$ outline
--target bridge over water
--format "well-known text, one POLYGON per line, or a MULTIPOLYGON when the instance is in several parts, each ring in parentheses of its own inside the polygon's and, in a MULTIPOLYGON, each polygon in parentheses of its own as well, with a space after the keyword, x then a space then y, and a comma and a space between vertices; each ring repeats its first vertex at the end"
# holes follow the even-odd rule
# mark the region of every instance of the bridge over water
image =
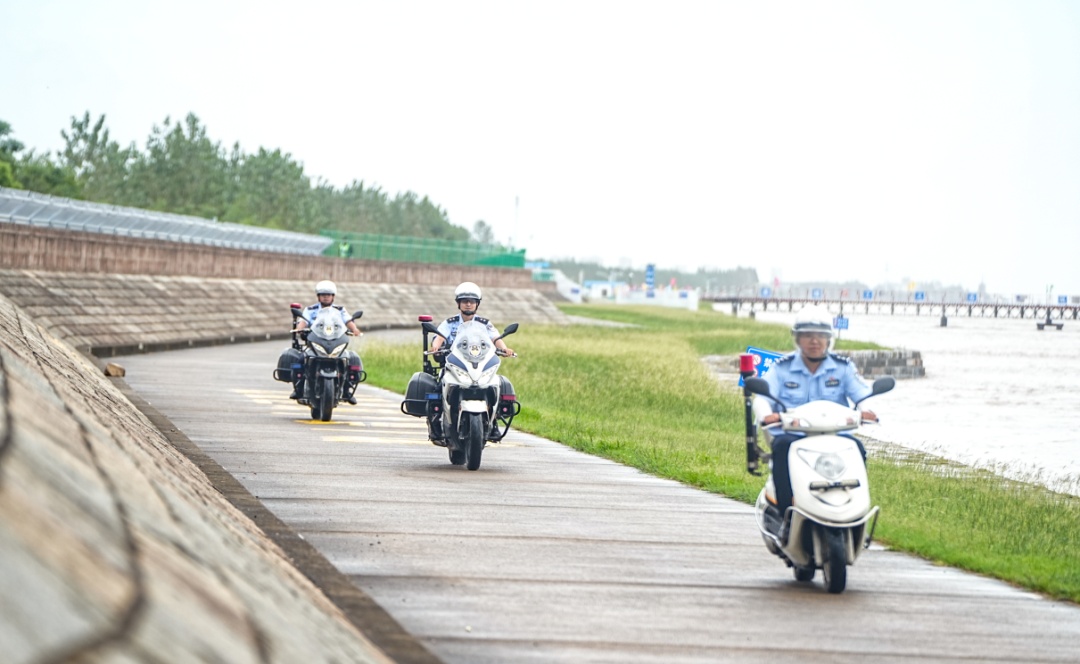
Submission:
POLYGON ((1046 321, 1077 320, 1080 316, 1080 305, 1071 304, 1006 303, 1002 302, 984 303, 975 302, 945 301, 937 302, 902 300, 818 299, 802 298, 723 296, 713 296, 703 295, 700 300, 730 305, 732 314, 764 312, 794 312, 809 304, 814 304, 825 307, 834 314, 847 314, 929 316, 949 316, 1028 319, 1046 321))

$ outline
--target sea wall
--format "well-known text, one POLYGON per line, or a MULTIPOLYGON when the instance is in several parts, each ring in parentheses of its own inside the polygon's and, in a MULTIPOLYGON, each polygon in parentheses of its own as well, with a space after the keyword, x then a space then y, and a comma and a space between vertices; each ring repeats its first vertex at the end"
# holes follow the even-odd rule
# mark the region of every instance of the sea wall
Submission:
POLYGON ((1 650, 5 662, 129 661, 310 662, 389 662, 390 658, 367 638, 313 582, 300 574, 280 547, 252 519, 229 502, 204 473, 174 446, 92 362, 46 331, 6 297, 0 296, 0 556, 1 650))

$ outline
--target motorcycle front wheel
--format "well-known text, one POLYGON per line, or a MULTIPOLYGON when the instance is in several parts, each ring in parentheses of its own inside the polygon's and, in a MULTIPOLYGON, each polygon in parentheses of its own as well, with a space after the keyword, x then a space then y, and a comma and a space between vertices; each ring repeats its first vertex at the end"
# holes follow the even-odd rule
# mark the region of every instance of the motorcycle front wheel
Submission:
POLYGON ((480 467, 481 461, 481 457, 484 444, 484 429, 483 418, 480 413, 468 413, 467 415, 463 414, 463 417, 468 417, 467 424, 465 452, 466 468, 469 470, 476 470, 480 467))
POLYGON ((335 399, 335 388, 334 379, 330 378, 322 378, 317 388, 318 400, 318 415, 315 419, 326 422, 331 420, 335 399))
POLYGON ((828 592, 835 594, 843 592, 846 585, 846 572, 847 568, 845 536, 842 530, 834 528, 824 529, 825 559, 822 566, 825 585, 828 592))

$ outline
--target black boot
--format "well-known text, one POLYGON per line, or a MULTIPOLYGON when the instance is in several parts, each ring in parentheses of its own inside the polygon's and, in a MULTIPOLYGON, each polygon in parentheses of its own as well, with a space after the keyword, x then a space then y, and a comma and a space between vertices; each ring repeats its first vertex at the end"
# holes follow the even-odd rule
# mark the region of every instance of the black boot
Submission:
POLYGON ((345 400, 352 405, 357 405, 357 400, 353 394, 351 394, 347 396, 346 395, 345 400))

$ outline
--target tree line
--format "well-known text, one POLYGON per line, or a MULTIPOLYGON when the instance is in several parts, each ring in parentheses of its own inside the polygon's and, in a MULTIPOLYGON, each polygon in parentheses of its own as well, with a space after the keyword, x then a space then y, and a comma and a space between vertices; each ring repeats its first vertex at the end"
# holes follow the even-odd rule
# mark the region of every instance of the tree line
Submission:
MULTIPOLYGON (((61 132, 65 145, 57 155, 29 150, 16 138, 10 124, 0 119, 0 186, 88 201, 196 216, 229 222, 315 234, 324 230, 469 240, 471 232, 450 222, 446 211, 428 198, 409 191, 391 196, 380 188, 357 181, 338 189, 320 179, 312 180, 291 154, 261 148, 248 154, 236 143, 229 150, 211 139, 197 116, 191 112, 179 123, 166 117, 162 125, 154 125, 142 151, 133 144, 122 146, 110 137, 104 114, 93 121, 88 111, 80 118, 72 117, 70 127, 61 132)), ((473 231, 490 239, 490 226, 478 220, 473 231)))
MULTIPOLYGON (((12 126, 0 118, 0 186, 83 200, 313 234, 326 230, 473 241, 496 245, 492 228, 482 220, 475 221, 471 231, 451 223, 445 210, 425 196, 409 191, 393 195, 357 180, 342 188, 335 188, 320 179, 313 181, 291 154, 261 148, 248 154, 236 142, 229 150, 211 139, 198 117, 191 112, 179 123, 166 117, 162 125, 154 125, 143 150, 132 143, 124 147, 111 138, 104 114, 93 120, 88 110, 81 118, 71 117, 70 127, 60 132, 65 144, 59 154, 40 153, 16 140, 12 126)), ((711 288, 757 284, 756 271, 741 267, 730 270, 699 270, 695 273, 657 269, 656 284, 711 288)), ((630 282, 644 281, 643 268, 635 275, 628 269, 611 270, 600 265, 569 260, 553 264, 569 277, 591 279, 602 274, 630 282)))

